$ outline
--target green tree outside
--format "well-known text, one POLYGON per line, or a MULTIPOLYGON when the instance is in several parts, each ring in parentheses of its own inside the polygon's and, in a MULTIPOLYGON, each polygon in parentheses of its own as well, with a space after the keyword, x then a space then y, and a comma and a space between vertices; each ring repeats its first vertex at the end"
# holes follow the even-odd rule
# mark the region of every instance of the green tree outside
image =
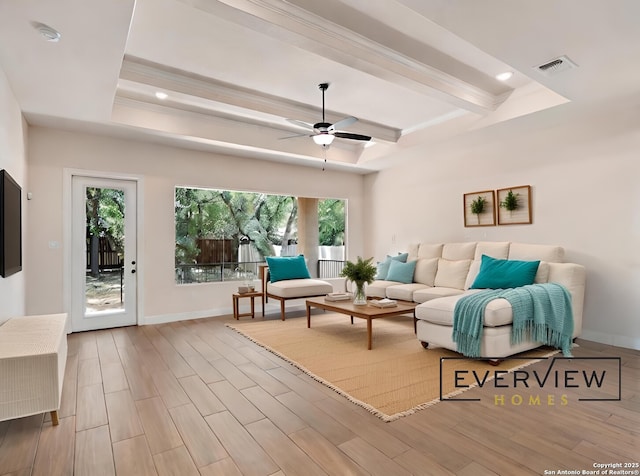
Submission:
MULTIPOLYGON (((242 244, 250 244, 260 253, 261 257, 276 255, 276 246, 284 246, 297 242, 298 197, 271 194, 176 187, 175 192, 175 266, 195 264, 200 254, 199 243, 202 239, 232 239, 232 245, 236 250, 242 244)), ((319 229, 319 245, 336 246, 345 245, 345 201, 337 199, 324 199, 318 201, 319 229)))

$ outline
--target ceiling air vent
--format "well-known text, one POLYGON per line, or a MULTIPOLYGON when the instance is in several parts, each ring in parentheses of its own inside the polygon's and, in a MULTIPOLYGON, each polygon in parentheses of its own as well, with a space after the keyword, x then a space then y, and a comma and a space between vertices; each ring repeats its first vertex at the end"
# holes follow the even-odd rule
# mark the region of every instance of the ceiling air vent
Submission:
POLYGON ((551 76, 559 73, 569 69, 576 68, 577 64, 572 61, 566 56, 560 56, 545 63, 535 67, 538 71, 547 76, 551 76))

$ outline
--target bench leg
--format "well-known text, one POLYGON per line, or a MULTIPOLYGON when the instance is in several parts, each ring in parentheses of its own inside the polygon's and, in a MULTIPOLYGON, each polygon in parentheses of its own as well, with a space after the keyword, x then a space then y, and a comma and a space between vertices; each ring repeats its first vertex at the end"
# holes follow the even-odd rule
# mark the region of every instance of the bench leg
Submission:
POLYGON ((55 410, 50 412, 51 416, 52 424, 53 426, 57 426, 59 423, 58 414, 57 410, 55 410))
POLYGON ((280 300, 281 308, 281 320, 284 321, 285 319, 285 300, 283 299, 280 300))

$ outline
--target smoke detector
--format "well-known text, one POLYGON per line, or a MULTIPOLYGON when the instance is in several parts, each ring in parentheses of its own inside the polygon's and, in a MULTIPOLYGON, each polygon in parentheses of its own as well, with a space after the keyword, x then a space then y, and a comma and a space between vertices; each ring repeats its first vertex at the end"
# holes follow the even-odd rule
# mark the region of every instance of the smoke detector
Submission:
POLYGON ((562 72, 571 69, 576 68, 579 66, 571 60, 565 55, 563 55, 535 67, 534 68, 546 76, 552 76, 562 72))
POLYGON ((31 22, 33 27, 46 41, 53 42, 57 42, 60 40, 61 36, 60 32, 50 26, 43 23, 37 22, 31 22))

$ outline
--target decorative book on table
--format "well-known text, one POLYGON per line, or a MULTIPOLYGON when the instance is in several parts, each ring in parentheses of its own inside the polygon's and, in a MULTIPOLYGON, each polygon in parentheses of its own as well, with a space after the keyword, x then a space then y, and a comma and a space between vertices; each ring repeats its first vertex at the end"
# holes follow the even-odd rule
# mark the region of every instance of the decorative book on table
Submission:
POLYGON ((341 301, 348 300, 352 299, 353 296, 349 293, 343 292, 333 292, 335 293, 330 293, 325 296, 325 300, 328 301, 341 301))
POLYGON ((373 306, 383 308, 389 307, 393 307, 397 306, 397 301, 392 299, 384 298, 385 299, 373 300, 367 301, 373 306))

